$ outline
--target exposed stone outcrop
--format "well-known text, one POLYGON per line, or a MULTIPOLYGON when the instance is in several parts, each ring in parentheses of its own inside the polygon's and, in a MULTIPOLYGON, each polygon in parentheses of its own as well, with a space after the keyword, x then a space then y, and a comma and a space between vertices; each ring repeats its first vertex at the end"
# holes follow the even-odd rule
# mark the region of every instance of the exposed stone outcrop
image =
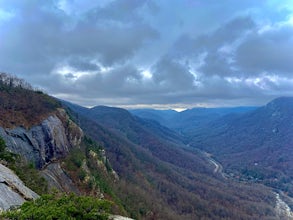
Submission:
POLYGON ((33 199, 38 198, 38 195, 34 192, 25 186, 24 184, 13 171, 1 164, 0 165, 0 211, 9 209, 9 208, 21 205, 25 200, 29 200, 33 199))
MULTIPOLYGON (((29 129, 22 127, 16 127, 12 129, 7 129, 0 127, 0 135, 5 141, 8 150, 12 152, 20 155, 26 160, 34 163, 36 167, 42 170, 42 173, 48 182, 50 188, 55 188, 63 191, 80 193, 77 188, 63 170, 57 160, 63 158, 69 153, 70 148, 79 147, 83 133, 81 129, 73 122, 69 118, 65 111, 62 109, 58 109, 57 113, 48 117, 47 119, 40 123, 40 125, 34 126, 29 129)), ((11 170, 0 164, 0 209, 5 210, 13 206, 21 205, 25 200, 37 198, 39 196, 23 185, 21 181, 11 170)))
POLYGON ((60 109, 57 114, 50 116, 39 125, 38 126, 34 126, 28 130, 22 127, 18 127, 11 129, 5 129, 0 127, 0 136, 5 140, 8 150, 14 153, 20 154, 23 158, 24 157, 27 161, 34 162, 37 168, 42 168, 51 162, 59 159, 65 157, 68 153, 71 147, 79 145, 83 134, 80 128, 71 121, 63 109, 60 109))
POLYGON ((280 195, 279 193, 275 193, 276 197, 276 207, 275 207, 277 215, 280 219, 288 220, 292 220, 293 218, 293 213, 291 209, 285 201, 281 199, 280 195))
POLYGON ((135 220, 131 218, 130 218, 117 215, 111 215, 109 218, 109 220, 135 220))
POLYGON ((69 192, 73 192, 77 194, 80 194, 80 192, 76 186, 74 184, 68 175, 64 172, 59 163, 60 162, 55 162, 57 163, 52 163, 47 166, 46 168, 41 171, 43 173, 42 174, 47 181, 49 188, 54 189, 54 188, 61 191, 69 192))

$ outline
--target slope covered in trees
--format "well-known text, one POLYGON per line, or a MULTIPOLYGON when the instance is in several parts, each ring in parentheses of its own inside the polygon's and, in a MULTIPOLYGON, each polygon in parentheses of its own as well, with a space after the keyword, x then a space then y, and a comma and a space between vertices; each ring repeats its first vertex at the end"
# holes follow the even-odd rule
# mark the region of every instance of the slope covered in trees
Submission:
MULTIPOLYGON (((0 74, 0 96, 1 100, 0 107, 0 125, 1 129, 0 148, 0 163, 12 169, 28 187, 32 189, 40 195, 51 192, 55 186, 62 192, 68 193, 72 190, 79 195, 90 195, 93 202, 98 201, 101 203, 111 200, 111 207, 115 207, 114 214, 126 214, 116 195, 113 193, 111 184, 116 181, 115 173, 111 166, 103 148, 95 142, 84 135, 80 128, 73 122, 63 109, 59 101, 39 91, 34 91, 30 85, 12 76, 5 74, 0 74), (43 163, 38 163, 41 158, 44 158, 43 163)), ((67 207, 63 206, 64 210, 62 210, 62 201, 69 200, 67 194, 63 197, 53 198, 45 202, 52 204, 51 211, 60 203, 59 212, 57 209, 50 216, 46 210, 47 206, 36 207, 34 202, 26 204, 14 213, 10 213, 12 219, 26 219, 30 218, 39 219, 43 215, 49 218, 55 218, 59 214, 66 215, 68 219, 73 216, 68 212, 67 208, 71 210, 82 204, 77 203, 67 207), (34 217, 29 217, 32 213, 34 217)), ((98 219, 106 219, 101 217, 102 212, 97 212, 95 208, 91 215, 74 210, 78 220, 84 217, 90 219, 94 216, 98 219)), ((84 199, 83 197, 69 197, 75 201, 87 201, 91 198, 84 199)), ((88 201, 84 209, 92 209, 88 201)), ((43 202, 37 201, 43 204, 45 200, 40 200, 43 202)), ((0 210, 4 207, 0 204, 0 210)), ((5 196, 5 193, 0 196, 5 196)))
POLYGON ((17 126, 22 126, 27 128, 37 124, 46 118, 60 106, 59 102, 55 99, 42 92, 38 91, 34 91, 32 87, 27 83, 25 81, 4 73, 0 73, 0 126, 7 128, 11 128, 17 126))
POLYGON ((197 108, 187 109, 181 112, 177 112, 173 110, 164 110, 144 109, 140 109, 130 110, 131 113, 142 118, 146 119, 150 119, 159 122, 160 124, 178 132, 188 137, 199 130, 204 126, 209 123, 222 117, 225 115, 236 115, 244 113, 255 110, 258 107, 232 107, 220 108, 222 107, 216 108, 205 108, 197 108))
POLYGON ((125 110, 117 108, 99 107, 89 109, 68 103, 64 103, 71 108, 72 113, 83 129, 93 139, 105 147, 107 154, 114 169, 118 173, 120 180, 114 189, 124 205, 126 210, 136 219, 242 219, 276 219, 274 210, 275 200, 274 196, 267 188, 254 184, 245 184, 223 179, 221 175, 214 173, 214 166, 199 152, 184 145, 180 138, 175 138, 176 134, 168 129, 150 121, 135 117, 125 110))
MULTIPOLYGON (((153 121, 141 119, 132 115, 124 109, 105 107, 97 107, 89 109, 63 102, 63 106, 53 98, 40 92, 35 92, 17 81, 4 79, 1 85, 4 101, 8 104, 1 107, 1 111, 7 116, 0 126, 18 129, 18 134, 7 132, 12 129, 3 129, 5 135, 12 135, 11 138, 18 138, 19 143, 26 142, 27 149, 31 149, 37 133, 31 134, 25 133, 32 126, 34 127, 51 114, 56 114, 55 123, 47 124, 39 129, 42 135, 42 129, 49 133, 40 142, 45 143, 43 153, 48 153, 53 157, 48 157, 41 168, 49 172, 60 185, 69 180, 73 188, 60 187, 60 190, 73 189, 77 194, 90 196, 101 200, 105 199, 113 202, 111 212, 130 216, 137 219, 277 219, 275 209, 275 195, 266 187, 252 183, 246 184, 223 178, 220 173, 214 172, 215 166, 204 154, 197 150, 185 145, 181 135, 153 121), (56 158, 54 151, 66 150, 60 153, 56 158), (63 115, 58 115, 62 107, 66 109, 61 111, 63 115), (64 142, 64 147, 58 149, 57 145, 63 145, 64 142), (83 128, 82 132, 76 124, 83 128), (12 98, 20 101, 15 103, 12 98), (57 133, 63 132, 61 136, 57 133)), ((18 212, 26 215, 24 210, 36 210, 43 207, 36 207, 34 203, 28 203, 18 212)), ((61 201, 69 199, 61 196, 46 202, 55 206, 61 201)), ((60 212, 68 209, 78 215, 72 203, 68 202, 69 206, 60 212)), ((32 153, 38 155, 38 148, 33 148, 32 153)), ((46 181, 52 184, 52 179, 46 181)), ((65 214, 69 217, 72 213, 65 214)), ((75 202, 75 197, 71 199, 75 202)))
POLYGON ((213 154, 224 166, 227 172, 246 180, 260 182, 286 192, 293 197, 293 187, 292 183, 293 177, 293 151, 292 146, 293 142, 293 138, 292 134, 293 130, 293 118, 292 114, 293 110, 293 97, 283 97, 274 100, 266 105, 246 114, 235 117, 225 116, 211 123, 204 127, 198 132, 189 137, 191 145, 195 147, 199 147, 213 154))

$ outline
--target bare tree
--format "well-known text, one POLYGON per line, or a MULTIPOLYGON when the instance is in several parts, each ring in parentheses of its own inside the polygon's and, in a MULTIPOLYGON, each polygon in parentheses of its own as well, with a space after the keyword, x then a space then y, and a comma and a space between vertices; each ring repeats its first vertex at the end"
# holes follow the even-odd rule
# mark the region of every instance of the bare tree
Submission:
POLYGON ((33 90, 32 86, 27 82, 24 80, 19 78, 14 75, 9 74, 5 73, 0 73, 0 84, 8 86, 11 88, 17 88, 17 87, 30 90, 33 90))

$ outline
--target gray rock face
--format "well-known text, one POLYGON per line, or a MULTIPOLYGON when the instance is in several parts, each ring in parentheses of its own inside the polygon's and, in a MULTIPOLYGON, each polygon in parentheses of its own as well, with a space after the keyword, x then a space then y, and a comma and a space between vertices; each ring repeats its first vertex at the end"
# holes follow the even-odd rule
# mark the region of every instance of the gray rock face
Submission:
POLYGON ((2 210, 6 210, 13 206, 18 206, 22 204, 25 200, 29 200, 38 198, 38 195, 34 192, 25 186, 23 183, 13 171, 6 167, 1 164, 0 165, 0 211, 2 210))
POLYGON ((19 154, 29 161, 34 162, 37 168, 41 168, 53 161, 66 156, 69 150, 74 144, 78 145, 81 141, 82 133, 81 129, 68 119, 66 114, 63 112, 61 112, 62 119, 67 121, 71 126, 64 126, 63 122, 55 115, 51 116, 45 120, 39 125, 35 126, 28 130, 22 127, 18 127, 13 129, 5 129, 0 127, 0 136, 5 140, 7 147, 11 152, 19 154), (69 130, 72 129, 72 126, 75 126, 75 131, 73 136, 69 130))
POLYGON ((111 215, 109 218, 109 220, 135 220, 131 218, 130 218, 117 215, 111 215))
MULTIPOLYGON (((42 173, 47 180, 49 185, 62 191, 72 191, 78 193, 78 190, 71 181, 69 177, 63 171, 57 160, 66 156, 72 147, 78 147, 81 142, 81 139, 83 135, 82 130, 74 123, 68 117, 64 110, 60 109, 56 114, 49 117, 38 126, 34 126, 28 130, 22 127, 18 127, 11 129, 5 129, 0 126, 0 135, 5 141, 8 150, 12 152, 20 155, 29 162, 33 162, 37 168, 42 169, 42 173)), ((8 168, 0 164, 0 210, 6 210, 13 206, 19 206, 26 200, 34 199, 39 196, 31 190, 24 186, 21 180, 8 168)))
POLYGON ((76 186, 74 185, 72 181, 66 174, 63 170, 58 162, 54 163, 52 163, 47 166, 46 167, 46 168, 41 171, 43 173, 42 174, 47 181, 49 188, 54 189, 54 188, 59 190, 62 191, 69 192, 73 192, 77 194, 80 194, 80 192, 76 186))

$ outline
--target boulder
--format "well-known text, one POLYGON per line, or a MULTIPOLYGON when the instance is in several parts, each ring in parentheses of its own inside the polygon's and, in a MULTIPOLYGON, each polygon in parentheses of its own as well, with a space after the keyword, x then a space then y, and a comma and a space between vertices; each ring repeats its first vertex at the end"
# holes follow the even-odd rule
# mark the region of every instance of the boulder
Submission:
POLYGON ((25 186, 24 184, 13 171, 1 164, 0 165, 0 210, 7 210, 12 207, 16 207, 21 205, 21 204, 27 200, 31 200, 40 197, 34 192, 25 186))

